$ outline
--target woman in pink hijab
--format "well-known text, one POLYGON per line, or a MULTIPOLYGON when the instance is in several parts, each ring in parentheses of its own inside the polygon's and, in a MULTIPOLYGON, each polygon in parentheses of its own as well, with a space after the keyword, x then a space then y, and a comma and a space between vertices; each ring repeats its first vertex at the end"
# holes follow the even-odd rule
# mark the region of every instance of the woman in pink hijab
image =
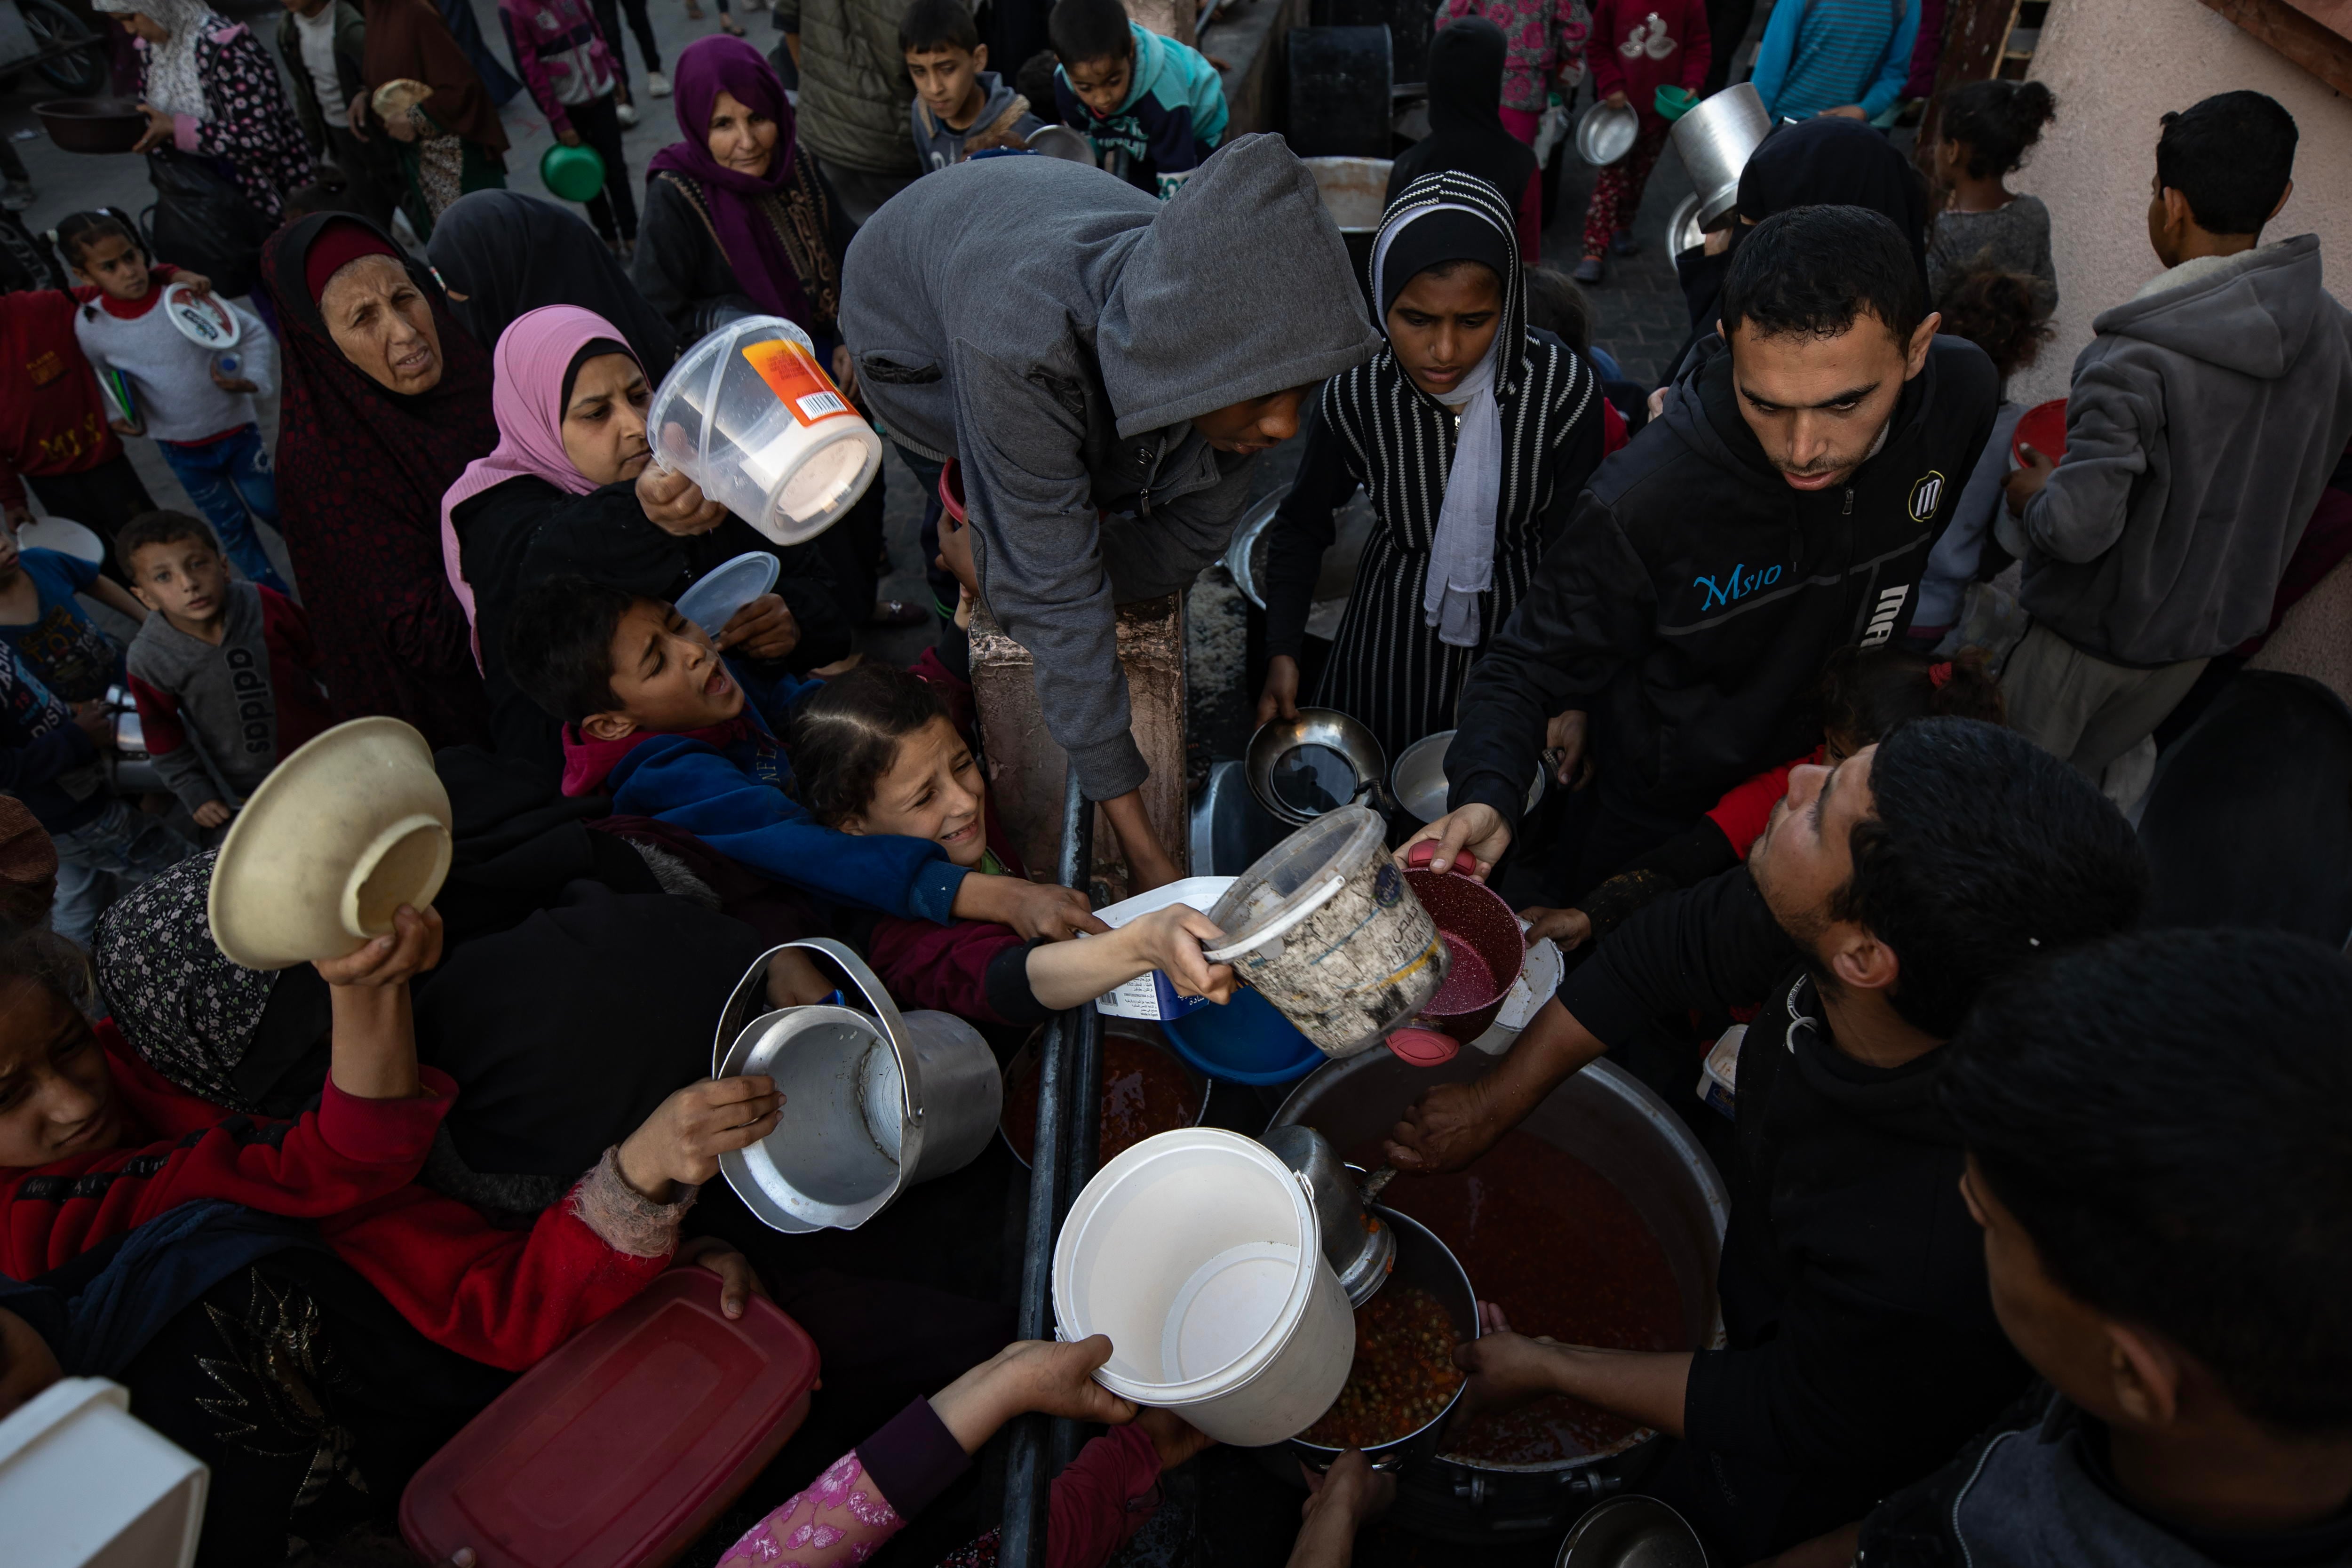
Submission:
POLYGON ((804 550, 782 550, 710 501, 684 475, 653 467, 645 421, 653 389, 621 332, 601 316, 572 306, 549 306, 519 316, 499 337, 493 357, 497 447, 468 466, 443 499, 443 548, 450 582, 473 623, 475 649, 490 699, 494 743, 500 755, 521 758, 553 781, 561 772, 560 727, 515 687, 506 669, 503 642, 507 611, 523 586, 547 576, 572 572, 651 598, 673 600, 698 577, 727 560, 755 550, 779 555, 783 566, 777 591, 745 606, 719 634, 719 646, 795 674, 846 654, 851 636, 804 550))

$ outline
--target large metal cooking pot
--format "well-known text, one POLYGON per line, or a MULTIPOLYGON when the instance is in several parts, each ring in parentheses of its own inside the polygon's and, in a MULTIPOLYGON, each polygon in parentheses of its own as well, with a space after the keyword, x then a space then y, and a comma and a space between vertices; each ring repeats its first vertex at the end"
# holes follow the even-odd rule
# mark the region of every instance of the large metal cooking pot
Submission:
POLYGON ((1670 139, 1700 198, 1696 219, 1702 229, 1712 231, 1733 219, 1741 172, 1771 127, 1769 118, 1753 84, 1743 81, 1706 99, 1675 121, 1670 139))
POLYGON ((969 1165, 995 1133, 1003 1089, 992 1051, 972 1026, 945 1012, 899 1012, 878 978, 850 949, 826 938, 784 943, 756 959, 723 1010, 714 1045, 713 1077, 769 1074, 786 1099, 779 1126, 757 1145, 720 1155, 720 1171, 748 1208, 774 1229, 793 1234, 857 1227, 887 1208, 909 1187, 969 1165), (765 1010, 767 963, 783 947, 803 948, 831 960, 862 994, 866 1009, 824 1004, 765 1010))
MULTIPOLYGON (((1609 1177, 1640 1213, 1661 1244, 1683 1300, 1689 1343, 1714 1347, 1723 1340, 1714 1286, 1728 1198, 1710 1160, 1666 1104, 1633 1077, 1603 1059, 1569 1079, 1520 1124, 1520 1130, 1573 1153, 1609 1177)), ((1620 1491, 1645 1473, 1658 1454, 1655 1436, 1638 1432, 1604 1452, 1546 1464, 1503 1464, 1438 1454, 1405 1470, 1391 1519, 1418 1533, 1472 1543, 1558 1533, 1595 1500, 1620 1491)), ((1385 1050, 1329 1062, 1308 1077, 1283 1103, 1272 1123, 1313 1125, 1344 1153, 1384 1134, 1420 1090, 1435 1084, 1470 1082, 1492 1065, 1481 1053, 1465 1053, 1433 1068, 1410 1066, 1385 1050)))

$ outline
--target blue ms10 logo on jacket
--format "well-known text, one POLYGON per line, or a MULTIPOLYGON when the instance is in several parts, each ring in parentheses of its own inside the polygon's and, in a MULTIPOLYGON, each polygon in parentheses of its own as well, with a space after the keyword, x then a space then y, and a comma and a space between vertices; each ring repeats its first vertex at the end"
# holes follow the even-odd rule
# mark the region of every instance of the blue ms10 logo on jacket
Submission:
POLYGON ((1694 585, 1703 593, 1702 614, 1739 600, 1761 589, 1771 587, 1780 580, 1784 569, 1778 564, 1750 569, 1743 563, 1738 563, 1719 576, 1695 576, 1694 585))

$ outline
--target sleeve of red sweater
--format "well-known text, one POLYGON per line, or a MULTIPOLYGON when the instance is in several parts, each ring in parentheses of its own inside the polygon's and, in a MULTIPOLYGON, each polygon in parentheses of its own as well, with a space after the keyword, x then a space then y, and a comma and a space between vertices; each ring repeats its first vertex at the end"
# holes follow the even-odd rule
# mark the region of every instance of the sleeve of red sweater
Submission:
POLYGON ((869 959, 878 976, 902 1006, 947 1012, 973 1020, 1018 1025, 1039 1023, 1051 1015, 1037 1004, 1026 978, 1026 954, 1031 944, 1009 927, 969 920, 946 925, 921 920, 886 917, 877 922, 868 945, 869 959))
POLYGON ((339 1256, 379 1290, 425 1338, 474 1360, 513 1372, 530 1367, 580 1331, 624 1305, 667 1267, 674 1250, 675 1223, 663 1250, 641 1257, 609 1245, 581 1215, 584 1194, 597 1178, 592 1173, 562 1202, 544 1210, 530 1231, 499 1230, 463 1203, 413 1185, 320 1227, 339 1256))
POLYGON ((1148 1434, 1138 1425, 1129 1423, 1090 1441, 1050 1485, 1047 1553, 1049 1568, 1098 1568, 1157 1511, 1160 1467, 1157 1453, 1148 1434))
POLYGON ((47 1271, 183 1203, 215 1198, 295 1218, 325 1218, 381 1198, 413 1181, 456 1094, 456 1083, 433 1067, 422 1068, 426 1097, 400 1100, 363 1100, 345 1095, 329 1080, 318 1108, 291 1121, 226 1112, 168 1084, 142 1064, 109 1050, 118 1111, 156 1140, 73 1158, 0 1176, 0 1272, 23 1279, 47 1271))
MULTIPOLYGON (((1713 59, 1713 46, 1708 26, 1706 5, 1699 0, 1687 0, 1677 36, 1682 43, 1681 84, 1687 91, 1697 92, 1703 89, 1713 59)), ((1739 39, 1732 39, 1727 47, 1737 47, 1739 39)))
POLYGON ((1584 56, 1592 75, 1595 99, 1604 99, 1610 92, 1625 90, 1626 81, 1617 47, 1625 40, 1626 27, 1620 26, 1616 0, 1596 0, 1591 8, 1591 27, 1584 56))

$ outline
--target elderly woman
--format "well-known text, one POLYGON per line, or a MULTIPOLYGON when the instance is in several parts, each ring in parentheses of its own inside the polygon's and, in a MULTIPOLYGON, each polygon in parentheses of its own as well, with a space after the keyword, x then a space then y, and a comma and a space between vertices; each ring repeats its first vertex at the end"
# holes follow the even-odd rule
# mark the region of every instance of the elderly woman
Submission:
MULTIPOLYGON (((794 112, 772 64, 750 44, 724 36, 702 38, 684 51, 677 62, 675 109, 682 138, 653 157, 632 278, 641 294, 671 322, 683 347, 743 314, 770 314, 788 318, 806 332, 844 391, 856 395, 850 363, 836 327, 842 263, 852 227, 811 152, 797 142, 794 112)), ((864 499, 820 541, 835 578, 837 600, 853 623, 911 626, 926 617, 921 609, 873 598, 881 549, 884 487, 878 475, 864 499)))
POLYGON ((409 193, 403 205, 417 236, 427 239, 441 215, 465 193, 505 186, 503 154, 509 144, 494 102, 474 66, 430 0, 365 0, 365 47, 362 69, 371 94, 394 82, 418 82, 432 90, 421 101, 382 118, 370 114, 401 147, 400 158, 409 193))
POLYGON ((437 281, 373 225, 346 214, 315 214, 278 232, 264 249, 262 284, 280 325, 286 365, 278 462, 282 525, 304 595, 336 718, 390 713, 416 726, 435 747, 488 741, 487 703, 468 644, 468 625, 445 578, 436 528, 442 496, 468 463, 496 445, 489 358, 451 318, 437 281))
POLYGON ((132 150, 142 153, 166 145, 224 163, 247 200, 271 227, 277 225, 286 195, 314 178, 300 126, 281 88, 276 65, 247 26, 222 17, 201 0, 94 0, 96 10, 120 16, 137 41, 140 61, 140 93, 150 127, 132 150))

